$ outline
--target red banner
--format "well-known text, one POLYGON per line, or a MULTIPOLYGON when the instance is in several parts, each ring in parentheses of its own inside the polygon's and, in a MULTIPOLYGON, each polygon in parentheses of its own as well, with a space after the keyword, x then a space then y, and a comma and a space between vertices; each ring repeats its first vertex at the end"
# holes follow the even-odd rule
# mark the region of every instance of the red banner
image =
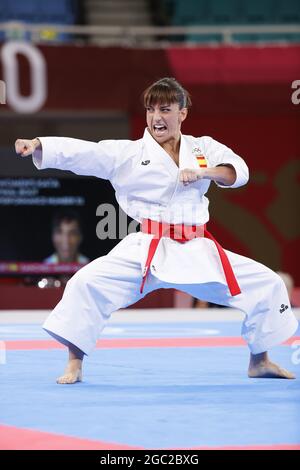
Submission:
POLYGON ((291 102, 292 82, 300 78, 300 46, 236 47, 205 47, 154 49, 104 48, 89 46, 44 46, 38 47, 29 43, 10 42, 1 45, 0 78, 7 83, 7 104, 0 107, 0 112, 6 109, 17 110, 18 101, 24 100, 25 112, 48 110, 120 110, 128 112, 141 112, 140 96, 143 89, 153 81, 164 76, 176 76, 192 93, 197 113, 205 111, 220 112, 247 111, 249 107, 260 114, 266 108, 280 106, 282 111, 295 112, 291 102), (26 99, 29 103, 26 111, 26 99))

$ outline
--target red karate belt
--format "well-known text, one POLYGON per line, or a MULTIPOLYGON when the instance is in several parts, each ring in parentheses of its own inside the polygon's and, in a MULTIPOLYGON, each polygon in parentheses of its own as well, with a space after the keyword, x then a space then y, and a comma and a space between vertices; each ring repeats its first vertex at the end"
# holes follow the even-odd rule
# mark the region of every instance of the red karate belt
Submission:
POLYGON ((222 247, 206 228, 206 225, 197 226, 199 225, 170 224, 151 220, 152 219, 143 219, 141 228, 142 233, 153 234, 154 236, 151 241, 149 247, 148 254, 143 274, 140 292, 143 293, 144 286, 148 275, 151 263, 161 238, 164 237, 168 237, 175 240, 180 243, 185 243, 192 239, 203 237, 207 238, 213 241, 218 251, 222 266, 229 290, 232 296, 239 295, 241 291, 226 253, 222 247))

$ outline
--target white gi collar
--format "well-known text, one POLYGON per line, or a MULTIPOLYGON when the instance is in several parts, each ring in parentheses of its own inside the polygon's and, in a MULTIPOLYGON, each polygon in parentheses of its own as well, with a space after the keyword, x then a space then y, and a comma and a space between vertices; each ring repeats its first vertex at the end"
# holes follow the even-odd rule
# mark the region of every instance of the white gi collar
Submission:
MULTIPOLYGON (((151 135, 147 128, 146 128, 143 136, 143 140, 146 146, 147 152, 155 158, 159 158, 163 162, 165 166, 173 177, 177 178, 179 171, 178 167, 172 158, 156 141, 151 135)), ((183 156, 185 145, 184 140, 182 134, 181 135, 180 149, 179 156, 179 167, 182 168, 181 162, 183 158, 183 156)))

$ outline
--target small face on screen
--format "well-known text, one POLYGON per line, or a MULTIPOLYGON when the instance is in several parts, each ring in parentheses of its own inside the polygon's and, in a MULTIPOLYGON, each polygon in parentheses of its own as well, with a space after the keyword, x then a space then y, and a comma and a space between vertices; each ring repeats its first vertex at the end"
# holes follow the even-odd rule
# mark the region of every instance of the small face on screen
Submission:
POLYGON ((63 263, 72 262, 76 262, 80 244, 82 240, 82 236, 80 228, 78 223, 76 220, 70 221, 66 220, 62 220, 58 226, 53 230, 52 239, 53 244, 60 263, 61 262, 63 263))

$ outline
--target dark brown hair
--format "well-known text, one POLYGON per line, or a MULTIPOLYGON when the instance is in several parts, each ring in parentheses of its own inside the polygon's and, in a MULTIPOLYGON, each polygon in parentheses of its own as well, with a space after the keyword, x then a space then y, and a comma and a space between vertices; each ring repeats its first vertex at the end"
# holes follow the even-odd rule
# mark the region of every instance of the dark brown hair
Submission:
POLYGON ((143 103, 145 107, 154 105, 159 104, 167 104, 178 103, 180 109, 185 108, 190 108, 192 104, 190 95, 175 78, 169 77, 165 77, 155 82, 146 89, 143 93, 143 103))
POLYGON ((78 226, 80 232, 82 232, 82 224, 80 216, 77 212, 71 209, 67 210, 60 210, 55 213, 52 220, 52 233, 56 232, 60 227, 63 222, 70 223, 74 221, 77 222, 78 226))

